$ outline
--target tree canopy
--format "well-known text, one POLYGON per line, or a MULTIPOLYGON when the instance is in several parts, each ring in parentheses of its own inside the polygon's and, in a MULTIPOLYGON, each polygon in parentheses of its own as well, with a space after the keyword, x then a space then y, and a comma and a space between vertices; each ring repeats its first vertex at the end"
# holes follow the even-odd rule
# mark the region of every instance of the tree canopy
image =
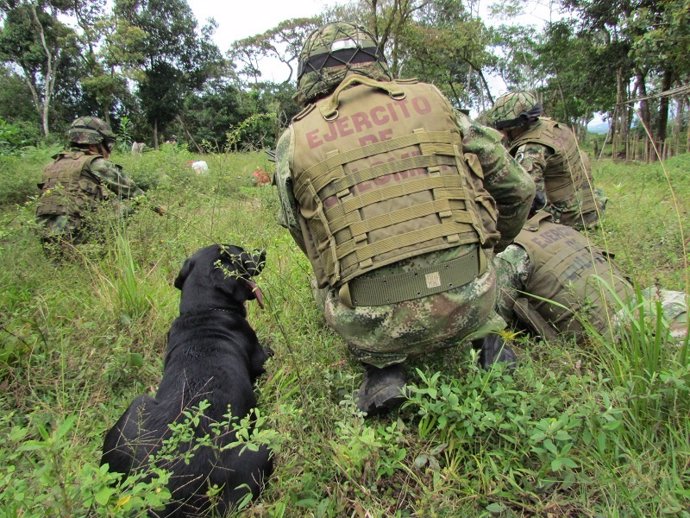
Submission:
POLYGON ((235 41, 228 49, 219 49, 212 39, 216 28, 213 20, 201 27, 184 0, 0 0, 0 64, 5 70, 0 97, 0 119, 38 127, 44 136, 63 128, 75 117, 86 113, 101 116, 117 128, 121 118, 127 116, 128 136, 157 146, 160 138, 179 134, 192 147, 206 141, 219 149, 228 143, 227 134, 251 116, 256 132, 244 131, 247 147, 272 146, 280 129, 298 109, 293 100, 298 54, 307 35, 323 22, 342 19, 361 24, 375 36, 394 76, 413 77, 436 84, 457 108, 482 112, 506 89, 529 89, 538 91, 549 115, 583 128, 597 112, 611 120, 614 133, 625 135, 642 125, 660 141, 666 139, 669 117, 675 116, 677 129, 687 126, 690 35, 690 0, 562 0, 552 3, 551 20, 539 26, 526 26, 518 20, 520 13, 533 6, 533 0, 505 0, 494 2, 487 12, 477 0, 360 0, 330 7, 315 17, 288 19, 259 34, 235 41), (285 78, 266 80, 262 66, 269 59, 284 65, 285 78))

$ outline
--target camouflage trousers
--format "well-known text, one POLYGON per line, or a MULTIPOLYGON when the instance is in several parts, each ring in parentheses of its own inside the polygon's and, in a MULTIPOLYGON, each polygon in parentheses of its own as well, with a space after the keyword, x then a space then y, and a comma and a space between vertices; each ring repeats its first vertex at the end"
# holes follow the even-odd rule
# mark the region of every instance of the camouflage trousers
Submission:
MULTIPOLYGON (((683 344, 688 334, 687 296, 684 292, 660 289, 656 287, 648 287, 641 291, 642 300, 637 302, 641 305, 644 312, 651 320, 650 325, 653 329, 656 325, 657 302, 660 306, 662 315, 662 324, 668 330, 670 339, 677 344, 683 344)), ((623 309, 618 312, 614 318, 614 324, 619 328, 627 324, 631 318, 638 318, 636 312, 633 307, 633 311, 623 309)))
POLYGON ((505 323, 494 310, 496 299, 496 275, 490 260, 486 273, 466 285, 440 293, 391 305, 348 307, 341 302, 336 291, 330 288, 318 289, 312 284, 315 299, 329 326, 344 339, 353 355, 360 361, 380 368, 405 361, 408 357, 458 345, 500 331, 505 327, 505 323))
POLYGON ((82 229, 83 223, 81 218, 76 215, 68 215, 63 214, 59 215, 39 215, 36 219, 40 229, 39 231, 42 243, 54 243, 63 240, 69 241, 73 243, 79 243, 82 238, 82 229))

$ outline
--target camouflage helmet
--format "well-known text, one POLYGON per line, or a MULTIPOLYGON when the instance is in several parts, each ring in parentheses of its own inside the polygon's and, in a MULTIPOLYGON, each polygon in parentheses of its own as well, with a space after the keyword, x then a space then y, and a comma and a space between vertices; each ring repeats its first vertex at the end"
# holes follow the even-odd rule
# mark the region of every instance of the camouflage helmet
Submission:
POLYGON ((115 141, 116 137, 109 124, 99 118, 90 116, 76 118, 72 123, 68 131, 68 138, 71 143, 82 144, 99 144, 105 141, 106 143, 115 141))
POLYGON ((530 92, 511 92, 503 95, 498 98, 491 109, 484 116, 487 123, 497 129, 506 129, 524 126, 535 121, 542 113, 542 107, 539 103, 535 94, 530 92))
POLYGON ((351 71, 374 79, 390 81, 391 77, 384 56, 370 33, 361 27, 347 22, 333 22, 325 25, 311 33, 308 37, 299 55, 298 73, 297 102, 302 105, 332 91, 344 78, 351 71))

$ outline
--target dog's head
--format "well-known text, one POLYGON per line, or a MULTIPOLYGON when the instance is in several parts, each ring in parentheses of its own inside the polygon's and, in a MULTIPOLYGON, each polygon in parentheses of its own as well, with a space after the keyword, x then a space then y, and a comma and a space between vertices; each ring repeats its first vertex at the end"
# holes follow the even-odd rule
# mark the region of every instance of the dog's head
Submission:
POLYGON ((180 313, 191 312, 206 308, 222 309, 227 308, 244 308, 244 301, 255 299, 263 308, 263 296, 261 291, 251 278, 259 274, 264 267, 266 254, 264 250, 251 253, 237 246, 214 244, 201 249, 186 260, 174 282, 174 286, 182 291, 180 306, 180 313))

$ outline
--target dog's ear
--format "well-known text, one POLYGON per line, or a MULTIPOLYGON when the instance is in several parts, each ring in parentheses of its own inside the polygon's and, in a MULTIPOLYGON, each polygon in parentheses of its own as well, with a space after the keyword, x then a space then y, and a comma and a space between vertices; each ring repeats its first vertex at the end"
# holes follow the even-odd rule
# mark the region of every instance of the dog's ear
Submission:
POLYGON ((185 281, 191 271, 193 266, 193 262, 188 258, 184 263, 174 282, 174 287, 180 290, 182 290, 185 281))

